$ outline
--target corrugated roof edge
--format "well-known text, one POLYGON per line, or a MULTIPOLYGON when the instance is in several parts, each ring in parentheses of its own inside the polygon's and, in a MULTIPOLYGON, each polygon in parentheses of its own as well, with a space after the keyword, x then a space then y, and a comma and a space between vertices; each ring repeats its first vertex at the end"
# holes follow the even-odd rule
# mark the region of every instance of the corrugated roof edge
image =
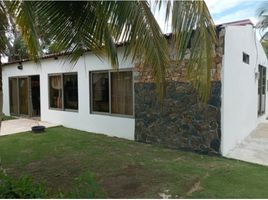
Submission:
POLYGON ((233 26, 239 26, 252 25, 254 26, 253 22, 249 19, 246 19, 242 20, 236 21, 225 23, 223 23, 215 26, 219 27, 230 26, 228 25, 233 26))
MULTIPOLYGON (((50 54, 47 54, 41 57, 40 60, 46 59, 53 58, 61 56, 67 56, 73 53, 71 52, 65 51, 67 52, 62 52, 50 54)), ((32 59, 21 59, 23 60, 18 60, 5 63, 2 63, 2 66, 5 66, 13 64, 26 62, 33 61, 32 59)), ((123 46, 125 43, 123 42, 121 43, 117 43, 117 45, 116 43, 117 47, 123 46)), ((84 51, 86 52, 90 52, 91 50, 89 49, 87 50, 84 51)))

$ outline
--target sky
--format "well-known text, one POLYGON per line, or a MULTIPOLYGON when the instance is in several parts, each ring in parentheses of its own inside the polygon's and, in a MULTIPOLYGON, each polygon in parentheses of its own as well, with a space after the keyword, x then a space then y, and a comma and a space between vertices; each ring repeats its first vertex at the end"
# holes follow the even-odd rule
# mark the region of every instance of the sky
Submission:
MULTIPOLYGON (((205 0, 206 3, 209 9, 213 19, 216 25, 223 23, 231 22, 245 19, 249 19, 255 24, 258 22, 257 11, 260 7, 265 1, 268 2, 268 0, 205 0)), ((161 8, 159 12, 157 9, 153 11, 158 22, 165 33, 167 33, 171 31, 170 26, 165 26, 165 8, 161 8)), ((257 34, 257 38, 261 38, 260 32, 258 30, 257 34)))
POLYGON ((219 24, 234 21, 245 19, 250 19, 255 25, 258 20, 257 15, 256 13, 258 9, 262 4, 265 0, 205 0, 212 16, 214 20, 215 24, 219 24))

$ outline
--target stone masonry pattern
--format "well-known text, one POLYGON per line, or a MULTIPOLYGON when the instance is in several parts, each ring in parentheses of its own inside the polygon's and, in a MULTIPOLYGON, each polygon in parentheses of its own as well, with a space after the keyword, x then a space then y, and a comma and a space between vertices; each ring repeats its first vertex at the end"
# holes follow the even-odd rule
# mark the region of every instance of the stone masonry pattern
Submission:
POLYGON ((135 139, 141 142, 156 144, 160 144, 166 147, 178 149, 188 149, 205 153, 212 152, 219 152, 219 147, 221 134, 220 123, 220 112, 221 102, 220 98, 221 90, 221 82, 214 82, 212 88, 212 94, 208 104, 201 103, 195 91, 189 83, 169 82, 166 89, 166 96, 162 104, 159 103, 157 95, 155 91, 155 84, 151 83, 135 83, 135 90, 135 139))
MULTIPOLYGON (((222 57, 224 53, 224 28, 219 33, 219 43, 215 50, 214 64, 211 71, 212 79, 211 95, 207 104, 201 102, 196 92, 186 78, 185 62, 179 64, 174 61, 170 68, 166 70, 166 95, 162 104, 159 103, 150 67, 148 66, 144 67, 136 66, 134 71, 135 81, 134 85, 135 91, 135 140, 141 142, 161 145, 169 148, 178 149, 185 149, 205 153, 210 153, 219 154, 220 149, 221 127, 221 115, 220 111, 221 107, 221 85, 220 74, 222 63, 222 57)), ((189 55, 185 55, 186 63, 189 55)))

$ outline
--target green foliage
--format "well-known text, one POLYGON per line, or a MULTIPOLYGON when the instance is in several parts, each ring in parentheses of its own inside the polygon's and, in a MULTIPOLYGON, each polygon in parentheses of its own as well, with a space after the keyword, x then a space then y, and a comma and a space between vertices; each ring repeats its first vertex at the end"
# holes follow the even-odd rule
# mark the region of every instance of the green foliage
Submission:
POLYGON ((65 50, 66 49, 59 49, 59 45, 58 42, 55 41, 55 42, 50 43, 48 46, 47 51, 48 49, 48 54, 53 54, 58 53, 65 50))
POLYGON ((268 3, 267 1, 263 1, 263 2, 260 6, 257 11, 257 13, 259 20, 257 24, 257 29, 258 27, 262 35, 262 40, 267 40, 268 38, 268 33, 267 29, 268 25, 268 3))
POLYGON ((198 92, 202 100, 207 101, 209 97, 210 93, 211 83, 211 68, 213 64, 213 58, 214 56, 213 49, 217 43, 215 28, 212 18, 204 1, 196 1, 192 0, 188 1, 174 1, 172 6, 168 4, 166 13, 168 17, 171 16, 172 20, 172 33, 174 33, 173 39, 175 44, 178 56, 178 60, 183 61, 188 45, 191 41, 190 54, 190 58, 187 64, 187 76, 188 80, 192 83, 194 87, 198 92), (172 13, 170 14, 167 13, 171 12, 167 9, 171 9, 172 13))
MULTIPOLYGON (((30 176, 23 176, 16 180, 7 175, 6 171, 0 167, 0 199, 7 198, 11 199, 16 198, 16 199, 23 198, 48 198, 48 194, 43 184, 35 184, 30 176)), ((80 176, 75 178, 74 185, 75 183, 74 189, 70 192, 57 192, 59 193, 54 195, 58 198, 79 198, 88 199, 101 198, 105 198, 104 193, 100 189, 93 176, 90 172, 86 172, 80 176)))
POLYGON ((263 42, 262 40, 262 45, 267 57, 268 57, 268 40, 264 40, 263 42))
POLYGON ((90 172, 87 172, 75 179, 75 186, 74 190, 66 195, 60 195, 64 198, 75 198, 90 199, 101 198, 105 198, 105 196, 101 191, 93 176, 90 172))
MULTIPOLYGON (((5 52, 7 47, 6 42, 7 44, 6 30, 7 32, 8 21, 6 15, 5 9, 1 1, 0 3, 0 54, 6 53, 5 52)), ((0 62, 1 64, 1 60, 0 62)))
POLYGON ((8 198, 14 198, 18 199, 19 198, 44 198, 48 195, 47 194, 42 184, 34 184, 32 180, 29 176, 23 176, 21 177, 17 180, 12 179, 10 176, 8 176, 4 169, 0 169, 0 197, 1 199, 8 198))
POLYGON ((4 121, 16 119, 15 117, 3 115, 0 115, 0 121, 4 121))
MULTIPOLYGON (((63 50, 71 52, 70 57, 71 61, 76 62, 85 51, 89 49, 98 57, 108 59, 113 67, 117 68, 119 62, 116 42, 125 42, 124 54, 124 58, 128 57, 132 58, 133 62, 146 67, 151 65, 154 79, 155 80, 160 99, 163 99, 165 92, 165 78, 166 68, 170 65, 169 48, 167 41, 150 8, 155 4, 151 1, 81 1, 77 2, 71 1, 21 1, 17 0, 12 2, 11 11, 16 18, 16 22, 21 31, 22 36, 29 49, 30 56, 36 60, 42 53, 41 41, 48 35, 54 51, 58 51, 63 50)), ((213 63, 213 47, 216 43, 216 34, 214 24, 204 0, 198 1, 193 0, 187 1, 174 1, 168 0, 167 3, 161 0, 155 2, 161 7, 166 4, 166 25, 171 21, 174 43, 177 49, 177 60, 182 61, 184 57, 188 43, 194 31, 194 44, 191 50, 190 62, 188 64, 188 77, 195 87, 203 100, 207 100, 210 93, 210 70, 213 63)))
POLYGON ((14 56, 13 60, 17 60, 28 59, 29 57, 29 55, 27 51, 27 48, 24 41, 23 40, 21 36, 17 37, 19 38, 15 38, 13 46, 13 52, 14 56))

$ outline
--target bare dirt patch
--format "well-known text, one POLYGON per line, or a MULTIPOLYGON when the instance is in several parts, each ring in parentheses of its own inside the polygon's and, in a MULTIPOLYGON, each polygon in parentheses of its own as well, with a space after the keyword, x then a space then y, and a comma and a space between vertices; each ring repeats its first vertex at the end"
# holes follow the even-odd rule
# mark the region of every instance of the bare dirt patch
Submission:
POLYGON ((98 182, 101 186, 102 187, 104 192, 111 198, 133 198, 142 196, 141 194, 146 192, 149 189, 147 184, 144 183, 144 177, 142 176, 146 176, 146 171, 143 167, 142 165, 128 165, 123 167, 125 168, 119 173, 105 177, 100 178, 98 182))
POLYGON ((203 188, 201 186, 201 181, 208 177, 209 175, 207 172, 206 175, 200 179, 197 179, 193 184, 190 189, 186 192, 186 196, 190 196, 195 192, 201 191, 203 188))
MULTIPOLYGON (((74 179, 80 175, 83 169, 79 160, 72 158, 65 158, 47 157, 47 158, 37 161, 32 162, 25 166, 23 170, 25 174, 30 175, 33 179, 35 181, 40 183, 41 182, 45 184, 51 192, 67 191, 71 191, 73 186, 74 179)), ((11 173, 17 177, 23 174, 21 171, 12 171, 11 173)))
POLYGON ((201 183, 200 180, 197 180, 192 186, 190 189, 186 194, 186 196, 191 196, 192 194, 192 193, 202 190, 202 186, 201 188, 200 183, 201 183))

